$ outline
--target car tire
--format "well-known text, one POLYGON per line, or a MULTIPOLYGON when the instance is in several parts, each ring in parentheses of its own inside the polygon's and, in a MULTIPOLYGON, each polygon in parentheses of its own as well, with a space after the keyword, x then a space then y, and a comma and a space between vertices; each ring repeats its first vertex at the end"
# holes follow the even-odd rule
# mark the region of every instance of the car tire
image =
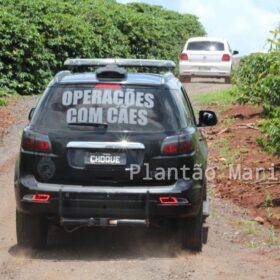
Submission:
POLYGON ((16 214, 16 227, 17 241, 19 246, 24 247, 37 249, 41 249, 45 247, 47 242, 47 231, 48 233, 47 225, 45 219, 41 216, 37 215, 33 215, 27 214, 20 212, 17 209, 16 214))
POLYGON ((229 77, 225 77, 225 83, 227 84, 231 84, 231 78, 229 77))
POLYGON ((182 246, 182 248, 188 250, 196 252, 200 252, 202 250, 203 242, 203 216, 202 205, 201 205, 198 213, 196 216, 184 219, 179 220, 179 233, 182 246))
POLYGON ((190 83, 191 81, 191 76, 180 76, 180 78, 179 78, 182 83, 190 83))

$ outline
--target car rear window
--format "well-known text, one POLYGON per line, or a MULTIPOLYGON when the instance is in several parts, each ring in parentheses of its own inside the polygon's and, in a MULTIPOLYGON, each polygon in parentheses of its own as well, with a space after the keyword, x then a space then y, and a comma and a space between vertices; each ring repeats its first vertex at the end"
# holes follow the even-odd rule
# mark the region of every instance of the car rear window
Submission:
POLYGON ((189 42, 187 46, 187 50, 200 51, 224 51, 224 43, 220 42, 212 41, 196 41, 194 42, 189 42))
POLYGON ((39 110, 34 117, 34 123, 36 127, 47 130, 85 130, 102 128, 106 127, 107 131, 161 131, 174 130, 178 129, 180 122, 179 112, 177 112, 175 104, 169 91, 152 88, 121 87, 120 85, 107 86, 107 85, 70 85, 65 86, 57 86, 50 89, 42 103, 39 110))

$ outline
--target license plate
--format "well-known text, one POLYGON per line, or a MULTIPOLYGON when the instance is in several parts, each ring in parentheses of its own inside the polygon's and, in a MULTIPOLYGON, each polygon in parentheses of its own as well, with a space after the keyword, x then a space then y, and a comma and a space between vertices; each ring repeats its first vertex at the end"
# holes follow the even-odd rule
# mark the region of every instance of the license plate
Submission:
POLYGON ((122 153, 91 153, 86 156, 85 163, 91 165, 126 165, 126 154, 122 153))
POLYGON ((206 71, 210 71, 211 69, 211 67, 203 66, 199 67, 199 70, 206 71))

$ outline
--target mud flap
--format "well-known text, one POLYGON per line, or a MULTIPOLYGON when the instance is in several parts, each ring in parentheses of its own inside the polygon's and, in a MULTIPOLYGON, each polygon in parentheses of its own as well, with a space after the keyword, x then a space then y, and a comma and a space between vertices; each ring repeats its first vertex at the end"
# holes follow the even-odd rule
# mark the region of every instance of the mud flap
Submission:
POLYGON ((205 220, 209 215, 209 212, 210 204, 208 199, 206 200, 204 200, 203 203, 203 216, 205 220))
MULTIPOLYGON (((206 220, 209 215, 209 213, 210 203, 208 199, 204 201, 203 202, 203 222, 204 224, 206 220)), ((209 227, 205 225, 204 225, 202 230, 203 232, 203 244, 206 244, 208 240, 208 235, 209 227)))
POLYGON ((207 244, 208 239, 208 235, 209 227, 207 226, 203 226, 202 231, 203 241, 202 239, 203 243, 203 244, 207 244))

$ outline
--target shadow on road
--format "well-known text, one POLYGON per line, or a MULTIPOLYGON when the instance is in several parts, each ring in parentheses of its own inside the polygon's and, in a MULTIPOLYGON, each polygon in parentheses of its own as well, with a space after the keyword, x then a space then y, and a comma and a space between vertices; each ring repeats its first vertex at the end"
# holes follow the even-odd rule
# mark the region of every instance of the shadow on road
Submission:
POLYGON ((41 250, 30 250, 21 248, 15 245, 10 248, 9 253, 15 257, 22 257, 36 259, 59 261, 66 260, 86 260, 105 261, 127 259, 131 260, 153 258, 174 258, 180 249, 179 244, 175 240, 175 234, 161 229, 155 229, 151 230, 130 228, 122 228, 102 229, 84 229, 71 233, 66 233, 62 230, 56 229, 50 233, 47 249, 41 250))

